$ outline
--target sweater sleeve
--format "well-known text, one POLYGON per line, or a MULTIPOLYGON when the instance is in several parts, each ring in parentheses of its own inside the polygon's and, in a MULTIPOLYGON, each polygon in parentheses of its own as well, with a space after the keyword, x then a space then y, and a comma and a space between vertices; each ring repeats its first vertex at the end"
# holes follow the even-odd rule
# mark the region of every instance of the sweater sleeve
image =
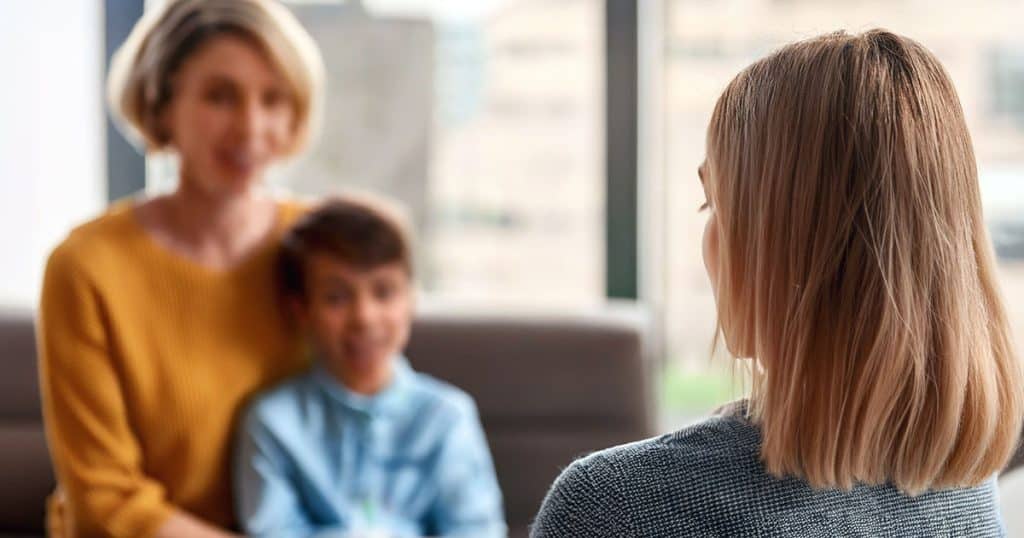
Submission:
POLYGON ((46 267, 38 319, 39 368, 44 419, 49 447, 58 480, 67 502, 64 512, 68 519, 61 524, 75 535, 140 537, 153 535, 176 509, 165 498, 165 488, 142 472, 142 449, 128 421, 124 391, 110 344, 110 328, 104 315, 102 298, 83 270, 77 253, 65 242, 52 253, 46 267))
POLYGON ((615 481, 614 475, 600 476, 600 471, 611 471, 606 468, 593 469, 592 465, 596 460, 591 457, 576 461, 562 472, 550 489, 531 528, 530 537, 535 538, 559 538, 563 537, 582 538, 614 538, 634 536, 626 521, 625 506, 616 499, 613 490, 608 487, 615 481))

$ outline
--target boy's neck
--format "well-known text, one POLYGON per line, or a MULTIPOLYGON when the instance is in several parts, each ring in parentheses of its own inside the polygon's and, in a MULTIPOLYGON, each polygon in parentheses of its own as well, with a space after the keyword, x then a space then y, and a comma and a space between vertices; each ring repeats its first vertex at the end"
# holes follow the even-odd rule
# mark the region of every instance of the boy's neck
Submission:
POLYGON ((338 382, 345 386, 349 391, 366 396, 373 396, 385 388, 393 379, 395 372, 394 357, 379 368, 365 371, 353 371, 340 364, 324 361, 324 366, 327 372, 338 382))

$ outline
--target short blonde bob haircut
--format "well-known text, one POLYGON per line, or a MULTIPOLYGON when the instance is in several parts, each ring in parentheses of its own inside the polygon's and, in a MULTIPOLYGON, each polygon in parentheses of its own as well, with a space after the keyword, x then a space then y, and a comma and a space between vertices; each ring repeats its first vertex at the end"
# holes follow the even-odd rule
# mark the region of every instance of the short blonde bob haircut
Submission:
POLYGON ((324 68, 318 47, 301 25, 287 9, 273 0, 167 0, 160 9, 150 10, 136 25, 125 42, 113 56, 108 77, 108 103, 119 125, 129 138, 142 143, 148 151, 164 149, 170 140, 160 121, 161 114, 173 97, 173 77, 184 62, 211 38, 227 34, 240 36, 254 44, 283 76, 289 88, 295 112, 294 138, 285 153, 294 154, 302 150, 318 131, 323 97, 324 68))
POLYGON ((955 88, 937 59, 920 44, 882 29, 855 35, 835 33, 791 44, 746 68, 732 80, 717 103, 708 130, 705 177, 719 232, 718 283, 719 328, 734 355, 755 358, 749 415, 763 430, 762 458, 769 473, 801 477, 814 487, 850 488, 856 484, 891 484, 910 495, 937 488, 976 486, 1000 470, 1014 450, 1024 414, 1022 378, 997 285, 994 257, 983 219, 973 148, 955 88))

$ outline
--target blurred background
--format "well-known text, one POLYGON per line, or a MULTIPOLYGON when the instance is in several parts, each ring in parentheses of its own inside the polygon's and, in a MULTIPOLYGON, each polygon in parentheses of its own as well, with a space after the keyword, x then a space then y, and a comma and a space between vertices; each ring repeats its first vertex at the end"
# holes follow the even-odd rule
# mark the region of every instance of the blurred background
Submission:
MULTIPOLYGON (((1002 283, 1019 342, 1024 339, 1024 38, 1018 29, 1024 10, 1017 0, 905 0, 867 1, 754 0, 350 0, 287 2, 320 44, 328 69, 327 117, 321 141, 307 156, 275 172, 272 186, 303 195, 318 195, 346 187, 369 189, 396 197, 408 205, 417 224, 420 284, 426 304, 545 314, 624 306, 641 309, 652 327, 649 348, 657 369, 658 412, 663 430, 679 427, 729 399, 738 388, 727 362, 709 357, 714 324, 713 301, 699 251, 704 217, 696 212, 703 199, 695 171, 703 157, 705 127, 718 94, 739 69, 785 42, 836 29, 855 31, 881 26, 917 39, 938 54, 956 83, 974 138, 988 221, 999 257, 1002 283)), ((159 158, 144 159, 110 124, 102 95, 106 62, 140 15, 160 0, 42 0, 1 4, 0 63, 6 75, 0 90, 0 247, 3 258, 0 306, 34 307, 46 254, 74 224, 99 213, 109 201, 144 190, 157 191, 173 187, 173 163, 159 158)))

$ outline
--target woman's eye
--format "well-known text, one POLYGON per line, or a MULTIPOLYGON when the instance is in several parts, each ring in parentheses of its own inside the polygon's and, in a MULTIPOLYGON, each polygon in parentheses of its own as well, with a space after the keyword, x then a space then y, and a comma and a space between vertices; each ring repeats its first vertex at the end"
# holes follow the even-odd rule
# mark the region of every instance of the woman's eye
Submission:
POLYGON ((394 286, 381 286, 375 289, 375 295, 378 300, 385 301, 393 297, 395 293, 394 286))
POLYGON ((274 108, 280 106, 285 103, 285 93, 278 91, 268 91, 263 96, 263 105, 267 108, 274 108))
POLYGON ((233 100, 233 93, 229 90, 223 88, 219 88, 209 91, 206 95, 207 101, 214 104, 230 104, 233 100))
POLYGON ((699 206, 698 211, 701 212, 706 210, 710 207, 709 203, 706 201, 699 206))

